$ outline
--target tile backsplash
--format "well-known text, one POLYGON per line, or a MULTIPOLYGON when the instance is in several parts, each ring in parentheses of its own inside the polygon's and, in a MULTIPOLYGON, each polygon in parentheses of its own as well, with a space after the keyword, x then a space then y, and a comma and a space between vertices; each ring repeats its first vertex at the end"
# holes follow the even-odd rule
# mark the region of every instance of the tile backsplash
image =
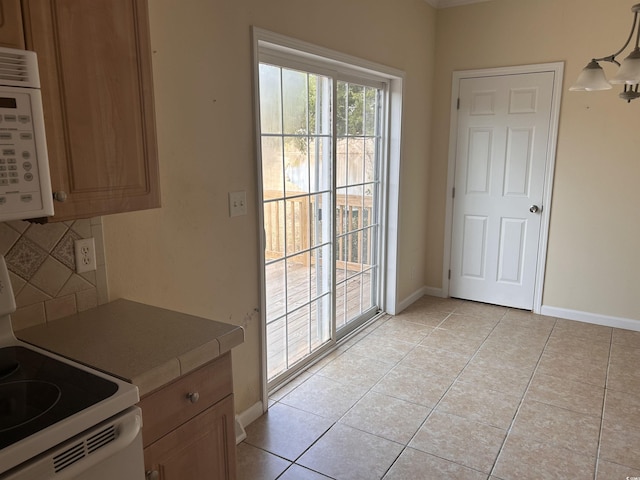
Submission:
POLYGON ((108 297, 102 227, 102 217, 98 217, 91 219, 52 223, 42 225, 21 221, 0 223, 0 254, 4 255, 8 267, 17 307, 16 312, 11 315, 14 330, 48 322, 88 309, 107 302, 108 297), (75 273, 74 239, 95 238, 97 270, 80 274, 75 273))

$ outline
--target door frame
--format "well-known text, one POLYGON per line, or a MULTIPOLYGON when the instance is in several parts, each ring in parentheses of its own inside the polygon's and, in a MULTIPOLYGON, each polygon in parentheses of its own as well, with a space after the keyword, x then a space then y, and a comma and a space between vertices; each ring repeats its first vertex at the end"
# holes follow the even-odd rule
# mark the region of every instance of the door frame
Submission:
POLYGON ((457 152, 458 124, 458 100, 461 80, 465 79, 535 73, 550 72, 554 73, 549 138, 547 151, 543 192, 543 207, 541 213, 541 224, 535 280, 533 304, 533 313, 540 313, 542 307, 550 218, 558 134, 560 108, 562 93, 564 62, 549 63, 460 71, 454 71, 452 81, 452 92, 450 110, 450 126, 446 197, 444 250, 442 280, 442 293, 444 297, 448 297, 450 284, 449 275, 453 235, 453 192, 457 152))
MULTIPOLYGON (((260 167, 261 161, 259 86, 258 76, 261 46, 268 46, 280 52, 294 52, 306 69, 321 64, 325 69, 329 64, 338 70, 345 69, 356 73, 356 77, 372 78, 378 80, 383 77, 388 85, 386 104, 387 114, 382 126, 385 138, 381 146, 387 158, 381 173, 384 179, 380 192, 383 197, 380 215, 380 223, 383 230, 380 247, 380 268, 384 270, 379 287, 379 305, 382 311, 393 314, 399 311, 398 287, 399 279, 397 266, 399 251, 401 154, 404 84, 406 75, 404 71, 263 29, 252 25, 251 30, 253 79, 254 129, 254 136, 257 165, 257 201, 259 242, 260 278, 260 292, 264 291, 265 280, 264 269, 264 255, 265 233, 262 227, 264 223, 264 214, 261 202, 261 186, 263 181, 260 167)), ((260 327, 261 397, 260 414, 268 410, 267 353, 265 348, 266 334, 266 303, 263 293, 260 297, 260 327)), ((318 352, 318 358, 330 352, 336 345, 335 335, 332 344, 323 346, 318 352)), ((258 418, 259 414, 254 408, 256 404, 245 413, 253 419, 258 418)), ((286 380, 293 378, 303 370, 295 370, 286 380)))

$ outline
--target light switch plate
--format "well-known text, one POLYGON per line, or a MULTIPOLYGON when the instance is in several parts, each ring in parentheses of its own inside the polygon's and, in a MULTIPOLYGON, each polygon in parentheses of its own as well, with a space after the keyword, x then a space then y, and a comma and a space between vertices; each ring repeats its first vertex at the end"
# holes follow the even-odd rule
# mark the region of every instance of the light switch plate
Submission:
POLYGON ((229 192, 229 216, 232 217, 239 216, 247 214, 246 201, 246 191, 239 191, 237 192, 229 192))

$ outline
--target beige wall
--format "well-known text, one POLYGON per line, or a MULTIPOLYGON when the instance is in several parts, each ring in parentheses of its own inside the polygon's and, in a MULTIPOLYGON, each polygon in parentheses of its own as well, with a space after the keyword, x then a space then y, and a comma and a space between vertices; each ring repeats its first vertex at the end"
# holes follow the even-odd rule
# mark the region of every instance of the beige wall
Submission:
POLYGON ((151 0, 150 11, 156 107, 163 207, 156 210, 104 217, 104 224, 110 298, 122 297, 245 326, 246 342, 233 351, 236 410, 240 412, 260 400, 260 315, 254 311, 260 305, 258 224, 257 213, 250 26, 255 26, 406 71, 404 119, 400 240, 399 299, 405 298, 425 285, 424 269, 411 266, 425 264, 426 211, 430 120, 435 37, 435 11, 422 0, 326 0, 322 2, 304 2, 297 0, 151 0), (248 216, 228 218, 227 193, 246 189, 249 208, 248 216))
MULTIPOLYGON (((437 18, 437 52, 428 207, 426 282, 431 287, 442 287, 444 215, 452 70, 460 70, 559 61, 565 61, 565 84, 563 90, 545 286, 543 300, 544 305, 609 316, 640 320, 640 216, 637 209, 640 204, 640 136, 638 132, 640 99, 629 105, 617 98, 619 88, 608 92, 578 93, 566 91, 585 64, 593 57, 611 54, 625 42, 632 20, 631 7, 634 2, 603 0, 496 0, 489 2, 439 11, 437 18)), ((616 72, 613 65, 605 65, 609 79, 616 72)))
POLYGON ((630 4, 605 0, 498 0, 435 12, 422 0, 328 0, 319 4, 292 0, 190 0, 183 2, 152 0, 150 8, 163 207, 157 210, 104 217, 105 240, 111 298, 123 297, 245 326, 246 343, 234 351, 236 408, 240 412, 260 399, 260 379, 259 290, 259 273, 256 198, 256 164, 254 148, 250 25, 256 26, 406 71, 404 125, 402 148, 399 297, 401 301, 424 286, 442 288, 445 189, 448 156, 449 112, 452 71, 558 61, 566 61, 553 200, 544 304, 583 312, 640 320, 640 256, 637 251, 640 234, 637 207, 640 203, 640 136, 635 131, 640 100, 629 105, 616 98, 617 91, 590 94, 566 92, 568 87, 591 56, 610 54, 622 43, 631 24, 630 4), (236 190, 248 191, 249 215, 230 219, 227 212, 227 193, 236 190))

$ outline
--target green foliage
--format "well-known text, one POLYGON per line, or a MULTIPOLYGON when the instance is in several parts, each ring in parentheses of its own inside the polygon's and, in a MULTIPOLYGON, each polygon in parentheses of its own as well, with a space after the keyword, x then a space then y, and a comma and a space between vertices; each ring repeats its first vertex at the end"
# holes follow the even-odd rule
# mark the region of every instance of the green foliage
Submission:
POLYGON ((338 82, 337 89, 337 110, 336 114, 337 118, 337 132, 338 136, 350 136, 375 135, 376 91, 374 88, 351 84, 344 82, 338 82))
MULTIPOLYGON (((377 102, 377 92, 375 88, 351 84, 339 80, 337 85, 336 114, 336 127, 338 136, 352 136, 375 135, 375 129, 377 102)), ((318 134, 330 132, 322 132, 322 120, 316 116, 322 113, 322 107, 319 102, 318 88, 322 88, 318 78, 324 78, 313 74, 308 74, 308 99, 307 103, 308 113, 308 125, 299 129, 298 134, 318 134)))
MULTIPOLYGON (((277 133, 281 131, 286 135, 303 136, 331 133, 323 130, 329 123, 319 116, 330 113, 323 110, 323 93, 329 79, 324 76, 261 64, 260 69, 262 124, 263 132, 277 133)), ((375 88, 338 81, 336 89, 336 129, 339 137, 352 136, 375 136, 375 129, 377 102, 377 92, 375 88)))

